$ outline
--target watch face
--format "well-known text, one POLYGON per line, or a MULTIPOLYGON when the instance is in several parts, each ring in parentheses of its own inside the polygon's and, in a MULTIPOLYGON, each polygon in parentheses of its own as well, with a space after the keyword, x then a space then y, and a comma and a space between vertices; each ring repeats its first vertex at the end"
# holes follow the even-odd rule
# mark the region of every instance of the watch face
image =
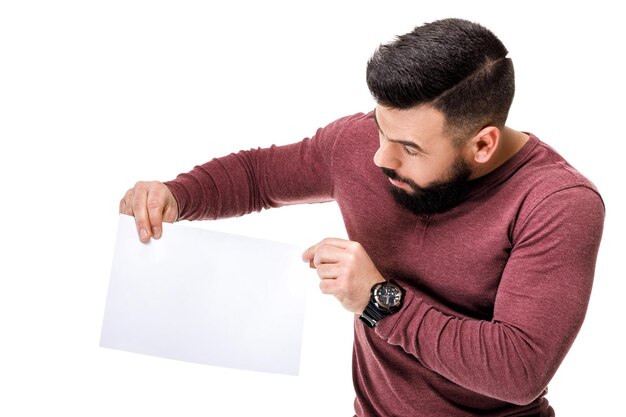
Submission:
POLYGON ((376 289, 375 294, 375 298, 376 302, 380 305, 380 307, 388 309, 399 305, 402 297, 402 294, 400 289, 394 285, 386 283, 380 286, 376 289))

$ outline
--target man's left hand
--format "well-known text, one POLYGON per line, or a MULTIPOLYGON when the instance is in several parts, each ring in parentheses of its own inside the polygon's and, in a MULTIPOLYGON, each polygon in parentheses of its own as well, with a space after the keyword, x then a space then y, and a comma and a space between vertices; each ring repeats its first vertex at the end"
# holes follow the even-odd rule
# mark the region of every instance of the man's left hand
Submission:
POLYGON ((320 288, 323 293, 335 296, 344 308, 354 313, 361 314, 369 302, 371 289, 376 283, 385 281, 384 277, 379 272, 362 246, 357 242, 336 238, 327 238, 304 251, 302 257, 303 261, 309 262, 311 268, 315 268, 320 279, 320 288))

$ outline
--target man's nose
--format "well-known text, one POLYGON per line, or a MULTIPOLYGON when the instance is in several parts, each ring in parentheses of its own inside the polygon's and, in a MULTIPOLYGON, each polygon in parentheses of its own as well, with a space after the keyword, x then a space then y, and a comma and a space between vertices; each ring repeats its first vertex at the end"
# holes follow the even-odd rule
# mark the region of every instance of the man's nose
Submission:
POLYGON ((396 156, 394 144, 383 140, 374 156, 374 162, 378 167, 383 168, 393 169, 394 170, 400 168, 401 162, 397 156, 396 156))

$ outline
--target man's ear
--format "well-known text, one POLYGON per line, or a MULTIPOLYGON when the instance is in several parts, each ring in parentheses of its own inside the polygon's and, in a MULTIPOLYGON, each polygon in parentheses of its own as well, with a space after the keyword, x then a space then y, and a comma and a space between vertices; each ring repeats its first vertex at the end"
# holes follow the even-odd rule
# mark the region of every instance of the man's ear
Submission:
POLYGON ((501 134, 500 129, 494 126, 487 126, 482 129, 470 140, 469 144, 473 159, 476 163, 483 164, 488 162, 494 154, 499 144, 501 134))

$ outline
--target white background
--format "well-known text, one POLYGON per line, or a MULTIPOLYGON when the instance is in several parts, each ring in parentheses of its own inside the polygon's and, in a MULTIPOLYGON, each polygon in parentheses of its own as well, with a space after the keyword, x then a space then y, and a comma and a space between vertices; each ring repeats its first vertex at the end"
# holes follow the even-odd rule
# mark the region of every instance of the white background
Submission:
MULTIPOLYGON (((624 16, 614 2, 474 2, 322 1, 309 2, 241 1, 213 3, 206 1, 21 1, 0 1, 0 175, 3 191, 0 203, 0 415, 132 416, 137 415, 200 415, 352 416, 351 357, 351 315, 343 311, 335 300, 318 294, 314 278, 310 285, 301 376, 291 377, 221 369, 98 348, 99 336, 116 231, 118 200, 136 180, 167 179, 213 157, 245 148, 297 141, 338 117, 374 108, 364 81, 365 63, 377 45, 422 23, 444 17, 461 17, 477 21, 492 29, 507 46, 516 66, 517 92, 508 125, 534 133, 554 147, 599 187, 607 205, 606 225, 589 312, 580 336, 551 384, 548 397, 560 416, 620 416, 625 382, 623 306, 626 287, 622 238, 626 232, 623 218, 624 88, 624 16)), ((329 235, 345 235, 335 206, 328 204, 282 209, 199 226, 298 243, 305 247, 329 235)))

